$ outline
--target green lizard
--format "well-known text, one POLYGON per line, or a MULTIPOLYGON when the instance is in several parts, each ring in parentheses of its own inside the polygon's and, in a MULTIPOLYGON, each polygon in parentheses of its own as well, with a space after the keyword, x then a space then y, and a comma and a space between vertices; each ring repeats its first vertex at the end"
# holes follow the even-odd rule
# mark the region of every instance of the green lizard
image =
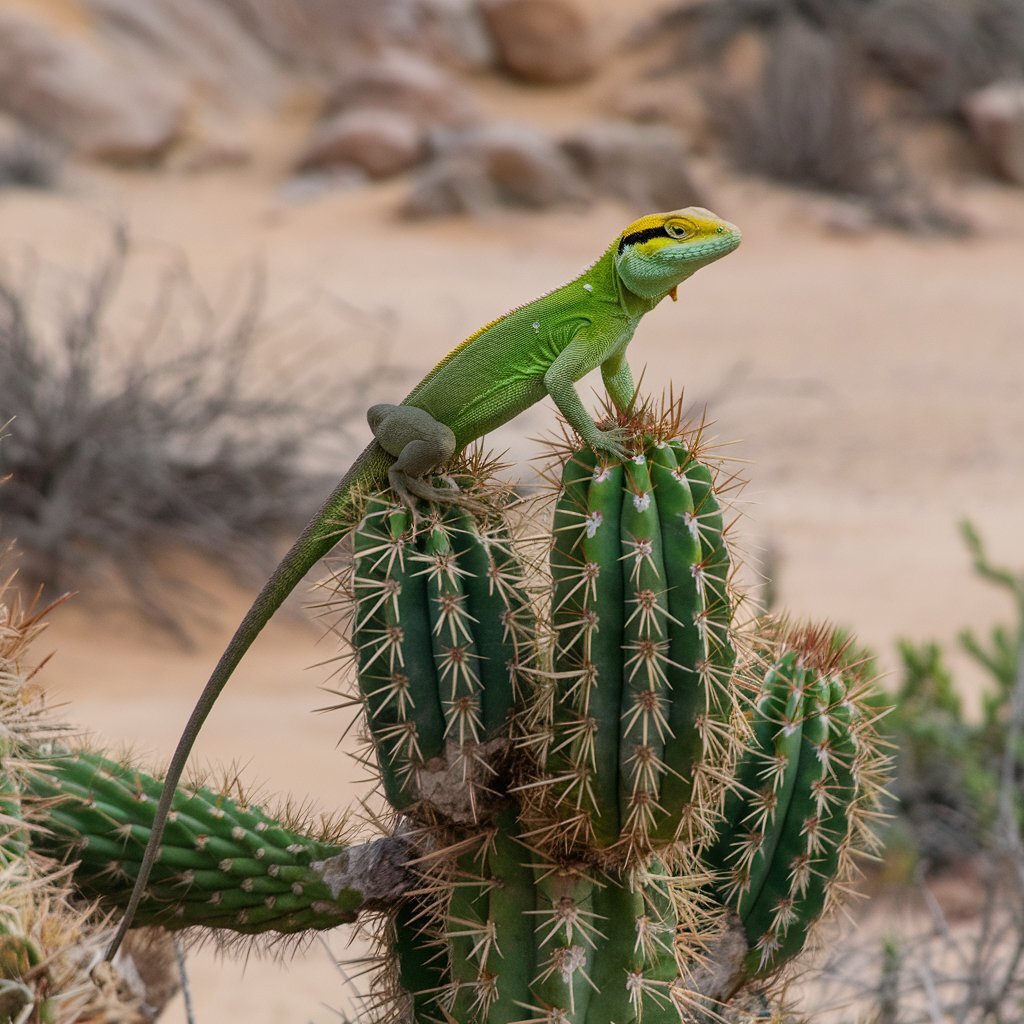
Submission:
POLYGON ((196 737, 231 674, 265 624, 309 570, 353 525, 357 495, 390 485, 401 500, 412 507, 416 499, 460 501, 457 492, 439 490, 423 479, 472 442, 549 395, 572 428, 596 451, 618 458, 625 456, 621 430, 600 430, 584 408, 574 385, 599 366, 608 392, 617 409, 627 411, 634 399, 634 384, 625 351, 641 318, 668 295, 675 301, 677 286, 699 269, 734 250, 742 240, 739 229, 704 209, 694 208, 645 216, 627 227, 592 266, 568 284, 513 310, 474 333, 437 364, 400 405, 375 405, 367 415, 375 440, 358 457, 265 584, 235 632, 194 707, 170 762, 149 841, 130 901, 106 956, 111 960, 129 927, 157 854, 172 797, 196 737))

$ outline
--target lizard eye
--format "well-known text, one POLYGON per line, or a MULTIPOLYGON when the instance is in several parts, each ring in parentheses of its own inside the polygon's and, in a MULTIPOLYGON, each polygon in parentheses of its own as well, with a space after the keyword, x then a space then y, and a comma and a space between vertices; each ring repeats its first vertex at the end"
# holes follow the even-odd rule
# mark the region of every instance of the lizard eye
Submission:
POLYGON ((682 239, 687 237, 689 233, 685 227, 682 224, 670 222, 665 225, 665 232, 671 237, 677 239, 682 239))

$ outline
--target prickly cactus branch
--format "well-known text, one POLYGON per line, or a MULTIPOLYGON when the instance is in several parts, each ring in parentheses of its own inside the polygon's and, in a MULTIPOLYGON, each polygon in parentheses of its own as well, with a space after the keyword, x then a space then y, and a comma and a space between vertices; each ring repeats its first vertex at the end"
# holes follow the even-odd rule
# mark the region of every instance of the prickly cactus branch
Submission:
POLYGON ((529 670, 535 649, 532 602, 525 588, 523 562, 514 545, 507 510, 508 488, 489 479, 493 466, 480 459, 437 485, 455 486, 474 514, 462 504, 422 507, 416 521, 387 495, 369 497, 353 537, 353 567, 340 592, 347 609, 358 690, 355 697, 365 708, 371 750, 367 758, 380 774, 385 796, 393 808, 425 824, 468 824, 488 819, 507 784, 511 717, 519 695, 521 674, 529 670))
POLYGON ((36 774, 39 747, 71 732, 54 718, 35 679, 41 659, 33 648, 46 624, 45 617, 52 608, 22 601, 11 575, 0 581, 0 857, 0 1020, 53 1022, 108 1021, 114 1024, 141 1023, 144 1006, 152 1019, 178 990, 173 951, 165 936, 148 930, 138 934, 120 950, 117 965, 131 981, 100 992, 90 981, 89 973, 109 939, 108 928, 72 884, 68 871, 39 854, 33 844, 42 834, 26 784, 36 774))
POLYGON ((626 463, 609 462, 585 448, 572 451, 564 463, 554 519, 551 561, 554 648, 550 676, 538 677, 524 718, 524 744, 536 757, 538 778, 528 784, 530 815, 539 844, 567 854, 600 851, 603 862, 639 863, 656 851, 681 856, 696 850, 713 833, 731 766, 746 734, 738 711, 743 701, 735 683, 736 638, 732 568, 718 468, 695 452, 693 442, 646 432, 636 439, 634 456, 626 463))
MULTIPOLYGON (((404 867, 410 848, 400 836, 348 848, 337 840, 317 839, 298 827, 289 827, 248 802, 236 791, 198 786, 178 792, 165 833, 159 860, 137 917, 138 925, 159 924, 171 930, 202 925, 245 934, 288 933, 327 928, 354 921, 361 911, 393 903, 413 882, 404 867)), ((74 882, 82 893, 108 907, 122 905, 128 897, 148 838, 162 779, 94 752, 80 751, 47 755, 24 785, 40 830, 33 843, 39 852, 74 865, 74 882)))
POLYGON ((878 712, 864 699, 871 691, 857 664, 849 664, 849 645, 828 627, 779 627, 777 640, 767 643, 760 659, 762 679, 752 715, 753 742, 739 761, 718 838, 705 855, 708 864, 720 872, 715 887, 722 901, 740 916, 751 948, 745 967, 750 978, 771 975, 804 948, 815 924, 848 892, 857 872, 856 856, 876 849, 872 827, 877 820, 888 762, 874 725, 878 712))

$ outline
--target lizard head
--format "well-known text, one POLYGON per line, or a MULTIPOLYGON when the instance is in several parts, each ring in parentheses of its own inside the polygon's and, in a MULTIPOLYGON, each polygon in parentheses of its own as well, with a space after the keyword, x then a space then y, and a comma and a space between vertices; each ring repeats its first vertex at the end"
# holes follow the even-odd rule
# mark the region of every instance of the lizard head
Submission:
POLYGON ((675 288, 698 270, 734 250, 741 241, 741 232, 736 226, 699 207, 690 207, 682 210, 646 215, 628 226, 619 237, 616 248, 615 263, 619 276, 628 290, 644 298, 658 299, 670 294, 675 300, 675 288))

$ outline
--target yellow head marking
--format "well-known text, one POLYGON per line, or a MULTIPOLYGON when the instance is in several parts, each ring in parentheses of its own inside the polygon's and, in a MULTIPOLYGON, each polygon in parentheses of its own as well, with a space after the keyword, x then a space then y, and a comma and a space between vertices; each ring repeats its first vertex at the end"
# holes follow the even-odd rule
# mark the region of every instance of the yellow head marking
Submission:
POLYGON ((698 270, 735 249, 740 244, 741 234, 736 227, 703 208, 692 207, 684 209, 647 215, 630 224, 619 237, 614 261, 620 278, 629 291, 645 298, 657 300, 667 295, 675 299, 677 286, 698 270))
POLYGON ((706 209, 694 207, 680 210, 646 215, 631 224, 621 234, 618 249, 620 255, 627 246, 632 246, 646 255, 654 253, 666 246, 688 241, 699 242, 735 232, 734 226, 722 220, 706 209))

